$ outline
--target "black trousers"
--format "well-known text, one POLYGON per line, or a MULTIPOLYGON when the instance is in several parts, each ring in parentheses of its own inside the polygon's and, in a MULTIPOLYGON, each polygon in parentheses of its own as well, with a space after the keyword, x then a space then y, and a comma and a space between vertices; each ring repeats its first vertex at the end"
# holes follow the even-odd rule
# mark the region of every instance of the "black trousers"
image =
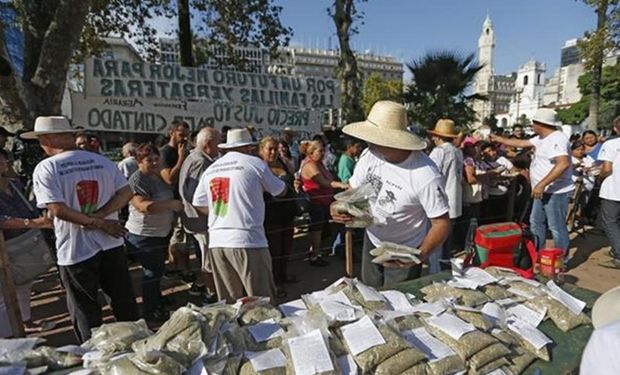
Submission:
POLYGON ((91 258, 76 264, 68 266, 59 266, 60 275, 66 291, 67 305, 77 339, 81 343, 89 339, 91 335, 91 329, 100 326, 102 322, 102 312, 98 297, 99 288, 102 289, 117 321, 133 321, 138 319, 138 311, 134 291, 129 274, 127 258, 123 246, 103 251, 101 251, 91 258))

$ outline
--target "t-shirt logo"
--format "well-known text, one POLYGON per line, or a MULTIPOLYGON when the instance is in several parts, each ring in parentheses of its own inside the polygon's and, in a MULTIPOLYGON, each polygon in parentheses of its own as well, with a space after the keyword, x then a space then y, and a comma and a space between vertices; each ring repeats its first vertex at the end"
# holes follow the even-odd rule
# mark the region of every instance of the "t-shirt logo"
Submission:
POLYGON ((230 178, 226 177, 214 177, 210 182, 210 189, 212 196, 213 211, 216 216, 222 217, 226 216, 228 207, 229 200, 230 184, 230 178))
POLYGON ((93 213, 97 210, 98 194, 98 182, 94 180, 84 180, 77 183, 76 190, 80 207, 80 211, 85 214, 89 214, 93 213))

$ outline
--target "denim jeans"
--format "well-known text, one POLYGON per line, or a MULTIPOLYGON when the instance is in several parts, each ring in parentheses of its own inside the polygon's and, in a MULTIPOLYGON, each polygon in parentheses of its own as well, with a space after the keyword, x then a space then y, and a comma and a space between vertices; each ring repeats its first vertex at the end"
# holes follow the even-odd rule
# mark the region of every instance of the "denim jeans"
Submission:
POLYGON ((605 232, 607 236, 611 246, 616 260, 620 261, 620 202, 601 198, 601 216, 605 232))
POLYGON ((547 227, 552 234, 554 246, 563 250, 566 256, 570 240, 566 222, 569 199, 573 192, 566 193, 544 194, 542 199, 534 199, 530 216, 530 224, 532 233, 536 236, 538 250, 545 247, 547 227))
POLYGON ((161 278, 164 273, 166 256, 169 243, 170 237, 148 237, 129 233, 126 238, 126 244, 128 251, 142 266, 142 285, 143 313, 149 313, 155 310, 160 303, 161 293, 161 288, 160 284, 161 278))

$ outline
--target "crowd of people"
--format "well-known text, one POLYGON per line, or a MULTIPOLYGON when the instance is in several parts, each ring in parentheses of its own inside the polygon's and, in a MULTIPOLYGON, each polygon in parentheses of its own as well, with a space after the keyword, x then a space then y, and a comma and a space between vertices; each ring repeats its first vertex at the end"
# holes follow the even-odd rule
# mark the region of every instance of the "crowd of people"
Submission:
MULTIPOLYGON (((466 135, 452 119, 442 119, 425 135, 408 125, 406 109, 401 104, 381 100, 374 105, 365 121, 346 125, 336 138, 322 133, 304 140, 288 127, 276 136, 258 137, 250 128, 203 128, 193 132, 184 121, 173 122, 168 130, 168 142, 163 145, 126 143, 122 148, 122 160, 116 164, 101 154, 99 140, 72 127, 65 117, 38 117, 33 130, 19 135, 24 140, 37 140, 48 157, 39 162, 32 176, 33 206, 24 196, 26 192, 12 167, 12 154, 0 151, 0 223, 10 252, 12 240, 41 229, 52 229, 56 239, 54 254, 77 338, 82 343, 102 321, 99 288, 106 295, 116 320, 135 320, 140 316, 157 323, 167 319, 169 301, 162 295, 161 281, 164 276, 177 277, 192 285, 188 291, 207 303, 224 300, 230 303, 246 295, 286 298, 286 286, 304 275, 290 275, 287 269, 301 217, 308 219, 307 265, 321 268, 329 263, 326 254, 337 254, 343 243, 345 225, 354 219, 333 207, 335 193, 369 184, 374 193, 370 208, 377 222, 364 230, 361 254, 361 279, 370 286, 382 287, 420 276, 423 265, 395 261, 373 264, 370 251, 386 241, 417 248, 430 273, 438 272, 463 245, 472 221, 527 221, 540 249, 546 247, 547 232, 551 233, 554 247, 563 250, 568 261, 569 237, 569 202, 575 201, 575 222, 594 224, 593 210, 600 206, 600 220, 612 246, 611 259, 600 265, 620 270, 620 138, 601 139, 591 130, 569 139, 561 130, 554 111, 540 108, 532 120, 532 136, 528 136, 522 126, 514 126, 511 133, 483 126, 466 135), (128 269, 130 260, 142 266, 140 314, 128 269), (192 271, 190 259, 192 248, 200 268, 192 271), (328 247, 321 247, 327 237, 328 247)), ((30 320, 30 281, 16 287, 26 328, 38 329, 30 320)), ((0 299, 0 337, 11 336, 4 301, 0 299)), ((1 145, 15 135, 0 127, 1 145)), ((614 131, 620 135, 620 117, 613 122, 614 131)))

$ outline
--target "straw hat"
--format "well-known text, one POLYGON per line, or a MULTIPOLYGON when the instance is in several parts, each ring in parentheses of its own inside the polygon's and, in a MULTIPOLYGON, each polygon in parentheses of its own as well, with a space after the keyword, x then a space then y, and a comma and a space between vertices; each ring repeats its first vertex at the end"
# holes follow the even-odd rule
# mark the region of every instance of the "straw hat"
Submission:
POLYGON ((597 299, 592 309, 592 323, 595 328, 599 328, 615 321, 620 320, 620 285, 606 292, 597 299))
POLYGON ((442 137, 451 138, 455 138, 459 135, 455 125, 454 121, 450 119, 441 119, 437 121, 437 122, 433 130, 426 131, 430 134, 442 137))
POLYGON ((554 110, 547 108, 539 108, 536 112, 532 119, 532 123, 537 123, 548 126, 554 127, 558 127, 563 124, 557 120, 557 114, 554 110))
POLYGON ((37 139, 39 135, 50 134, 73 133, 78 132, 78 129, 72 128, 67 118, 63 116, 41 116, 36 118, 34 127, 33 131, 26 132, 21 134, 20 137, 23 139, 37 139))
POLYGON ((229 149, 258 144, 253 139, 250 133, 247 129, 232 129, 227 132, 227 142, 217 146, 222 149, 229 149))
POLYGON ((422 150, 426 148, 426 143, 419 137, 407 131, 407 122, 406 109, 401 104, 390 101, 378 101, 372 107, 366 121, 358 122, 347 125, 343 128, 343 133, 362 140, 372 144, 387 147, 404 150, 422 150))

